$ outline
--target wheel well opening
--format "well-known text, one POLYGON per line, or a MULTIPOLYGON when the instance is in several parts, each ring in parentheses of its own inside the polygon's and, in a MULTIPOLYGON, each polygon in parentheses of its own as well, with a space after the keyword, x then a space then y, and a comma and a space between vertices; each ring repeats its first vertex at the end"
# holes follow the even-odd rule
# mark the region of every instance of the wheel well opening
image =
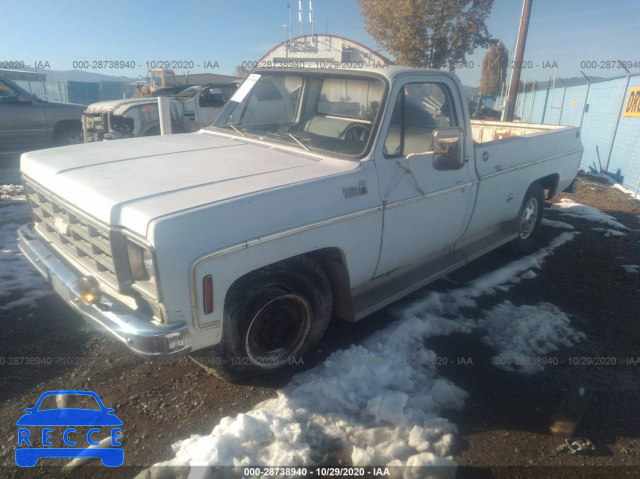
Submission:
POLYGON ((58 122, 54 125, 54 130, 53 134, 55 138, 58 135, 62 132, 70 128, 77 128, 81 131, 82 125, 80 120, 62 120, 58 122))
POLYGON ((344 320, 351 322, 356 321, 354 308, 351 293, 349 273, 345 256, 342 250, 338 248, 325 248, 306 254, 320 264, 327 274, 331 285, 333 296, 333 309, 332 316, 344 320))
POLYGON ((553 174, 548 176, 541 178, 536 181, 542 188, 548 190, 546 198, 548 200, 552 199, 555 195, 557 191, 557 187, 559 182, 559 174, 553 174))
MULTIPOLYGON (((338 248, 325 248, 306 253, 299 256, 306 256, 312 259, 320 265, 326 273, 330 283, 333 297, 333 307, 332 316, 344 320, 351 322, 355 322, 355 313, 351 295, 350 280, 346 259, 343 252, 338 248)), ((228 306, 227 301, 229 297, 229 293, 241 285, 246 275, 235 280, 230 287, 225 299, 225 308, 228 306)), ((274 264, 292 259, 293 258, 286 258, 274 264)), ((273 265, 266 265, 265 267, 273 265)))

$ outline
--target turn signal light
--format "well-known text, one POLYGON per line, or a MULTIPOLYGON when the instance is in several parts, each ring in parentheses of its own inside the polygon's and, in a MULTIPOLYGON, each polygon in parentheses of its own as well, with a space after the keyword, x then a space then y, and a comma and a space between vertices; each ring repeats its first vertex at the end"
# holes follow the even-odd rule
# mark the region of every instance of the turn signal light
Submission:
POLYGON ((86 276, 79 279, 78 283, 78 287, 80 294, 80 296, 84 304, 88 305, 88 306, 99 303, 101 299, 101 292, 98 281, 92 276, 86 276))

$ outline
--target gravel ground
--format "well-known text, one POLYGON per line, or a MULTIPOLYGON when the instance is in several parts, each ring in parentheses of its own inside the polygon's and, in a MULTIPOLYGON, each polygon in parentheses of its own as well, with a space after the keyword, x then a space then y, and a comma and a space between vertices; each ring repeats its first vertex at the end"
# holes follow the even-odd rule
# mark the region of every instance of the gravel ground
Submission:
MULTIPOLYGON (((544 372, 527 377, 491 366, 493 351, 472 334, 459 334, 427 340, 426 346, 442 356, 470 358, 473 364, 444 366, 438 371, 470 394, 464 410, 449 417, 460 428, 453 459, 460 465, 457 477, 637 477, 640 473, 640 421, 638 414, 640 382, 640 274, 627 273, 621 265, 640 265, 640 203, 594 178, 581 178, 577 194, 560 194, 553 202, 566 198, 601 209, 631 229, 625 235, 608 237, 591 229, 597 225, 550 210, 545 217, 573 225, 581 234, 547 259, 537 278, 522 282, 507 292, 479 299, 479 309, 467 312, 469 318, 507 299, 517 305, 551 302, 570 316, 573 325, 588 337, 574 348, 558 351, 555 364, 546 366, 544 372), (578 387, 584 387, 590 398, 574 436, 589 438, 596 447, 590 455, 561 455, 554 450, 565 438, 550 432, 551 419, 562 398, 578 387)), ((313 367, 332 351, 361 340, 388 320, 389 312, 381 312, 361 324, 336 323, 306 362, 270 377, 251 380, 244 384, 230 384, 211 376, 187 359, 167 366, 138 358, 115 341, 93 332, 54 295, 37 300, 37 308, 18 307, 0 312, 2 319, 0 382, 0 471, 2 477, 61 476, 64 459, 26 470, 13 467, 17 431, 15 424, 25 407, 32 406, 42 391, 58 389, 85 389, 99 391, 104 404, 114 408, 124 424, 125 467, 108 470, 97 463, 73 472, 70 477, 132 477, 152 464, 173 457, 171 444, 192 434, 208 434, 220 418, 246 411, 270 396, 302 368, 313 367), (13 357, 47 358, 48 364, 8 364, 13 357)), ((434 290, 451 288, 451 282, 463 283, 516 258, 502 248, 429 287, 434 290)), ((546 226, 541 230, 541 245, 558 235, 560 230, 546 226)), ((327 458, 327 464, 340 462, 347 466, 349 455, 336 451, 327 458)), ((393 307, 409 302, 425 292, 419 292, 393 307)))

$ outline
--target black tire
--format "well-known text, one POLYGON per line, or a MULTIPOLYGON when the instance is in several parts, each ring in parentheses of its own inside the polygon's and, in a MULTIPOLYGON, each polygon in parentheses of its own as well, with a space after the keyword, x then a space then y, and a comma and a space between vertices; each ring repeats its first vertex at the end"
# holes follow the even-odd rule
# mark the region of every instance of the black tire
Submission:
POLYGON ((82 128, 79 123, 61 127, 57 132, 56 130, 53 141, 54 146, 63 146, 83 143, 83 137, 82 128))
POLYGON ((514 224, 519 236, 510 243, 511 250, 518 253, 526 252, 532 250, 535 246, 543 215, 544 203, 544 189, 538 184, 534 183, 528 189, 514 224))
POLYGON ((305 256, 300 256, 270 266, 249 274, 233 284, 226 298, 222 341, 218 347, 201 353, 197 352, 192 356, 196 361, 221 378, 232 381, 251 376, 268 373, 294 363, 322 338, 330 319, 332 308, 332 292, 330 282, 323 268, 315 261, 305 256))

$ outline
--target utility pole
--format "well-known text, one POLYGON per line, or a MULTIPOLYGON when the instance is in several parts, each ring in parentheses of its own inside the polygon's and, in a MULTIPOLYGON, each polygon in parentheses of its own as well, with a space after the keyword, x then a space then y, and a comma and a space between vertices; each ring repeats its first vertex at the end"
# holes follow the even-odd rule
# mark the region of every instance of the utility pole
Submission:
POLYGON ((527 34, 532 4, 532 0, 524 0, 522 15, 516 48, 514 68, 513 68, 507 103, 506 120, 510 122, 513 121, 514 112, 516 99, 524 55, 527 34))
MULTIPOLYGON (((291 3, 287 3, 287 6, 289 10, 289 20, 288 33, 288 37, 287 42, 290 43, 292 36, 292 8, 291 3)), ((289 47, 290 46, 287 46, 287 52, 289 47)))

